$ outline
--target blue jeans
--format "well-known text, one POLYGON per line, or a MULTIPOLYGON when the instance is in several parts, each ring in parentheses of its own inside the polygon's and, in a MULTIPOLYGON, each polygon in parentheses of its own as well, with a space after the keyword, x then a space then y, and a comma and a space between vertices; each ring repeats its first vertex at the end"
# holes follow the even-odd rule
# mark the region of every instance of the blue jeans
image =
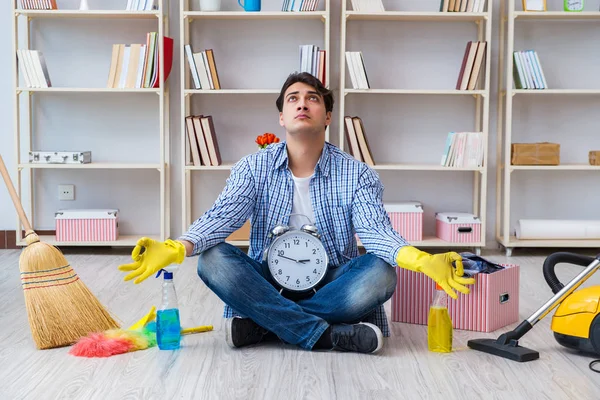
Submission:
POLYGON ((324 279, 325 284, 311 297, 293 301, 281 295, 277 289, 268 280, 269 274, 266 262, 261 263, 252 259, 239 249, 227 243, 221 243, 200 254, 198 262, 198 274, 205 284, 223 301, 239 313, 250 318, 259 325, 275 334, 285 342, 298 345, 305 349, 311 349, 330 324, 351 323, 358 322, 391 297, 395 289, 397 279, 395 269, 377 256, 370 254, 362 255, 338 267, 330 267, 324 279))

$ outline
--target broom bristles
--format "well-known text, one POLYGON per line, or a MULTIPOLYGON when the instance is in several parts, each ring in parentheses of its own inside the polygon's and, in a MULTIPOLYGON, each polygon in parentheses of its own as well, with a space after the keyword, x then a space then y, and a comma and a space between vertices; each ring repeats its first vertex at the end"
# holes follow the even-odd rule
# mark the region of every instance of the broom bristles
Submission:
POLYGON ((26 238, 27 244, 20 256, 19 266, 30 328, 34 340, 38 349, 45 349, 66 346, 74 343, 82 337, 94 332, 102 331, 119 328, 118 324, 84 284, 60 251, 56 247, 40 241, 38 235, 31 232, 26 238))

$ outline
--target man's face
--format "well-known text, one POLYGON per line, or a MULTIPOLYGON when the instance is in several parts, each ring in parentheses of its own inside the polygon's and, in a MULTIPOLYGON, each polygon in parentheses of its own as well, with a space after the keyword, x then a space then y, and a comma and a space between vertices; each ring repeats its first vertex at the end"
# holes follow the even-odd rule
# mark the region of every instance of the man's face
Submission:
POLYGON ((280 114, 280 125, 284 127, 288 133, 293 134, 308 131, 324 132, 326 127, 331 123, 331 112, 326 112, 323 98, 313 87, 304 83, 298 82, 288 87, 285 93, 283 104, 283 110, 280 114))

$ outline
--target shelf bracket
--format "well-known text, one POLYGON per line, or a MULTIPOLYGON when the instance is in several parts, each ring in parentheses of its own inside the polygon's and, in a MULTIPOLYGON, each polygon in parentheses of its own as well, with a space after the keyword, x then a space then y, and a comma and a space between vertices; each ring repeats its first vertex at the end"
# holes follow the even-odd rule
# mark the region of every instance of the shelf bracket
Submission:
POLYGON ((18 95, 20 95, 22 92, 22 90, 17 90, 16 93, 18 95))

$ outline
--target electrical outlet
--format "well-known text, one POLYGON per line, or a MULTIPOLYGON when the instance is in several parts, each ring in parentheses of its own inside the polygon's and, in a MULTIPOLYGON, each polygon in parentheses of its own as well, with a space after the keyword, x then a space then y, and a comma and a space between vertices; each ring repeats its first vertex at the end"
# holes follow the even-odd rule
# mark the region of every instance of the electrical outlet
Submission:
POLYGON ((74 200, 75 198, 75 191, 74 193, 75 188, 74 185, 58 185, 58 190, 59 194, 58 196, 59 200, 74 200))

